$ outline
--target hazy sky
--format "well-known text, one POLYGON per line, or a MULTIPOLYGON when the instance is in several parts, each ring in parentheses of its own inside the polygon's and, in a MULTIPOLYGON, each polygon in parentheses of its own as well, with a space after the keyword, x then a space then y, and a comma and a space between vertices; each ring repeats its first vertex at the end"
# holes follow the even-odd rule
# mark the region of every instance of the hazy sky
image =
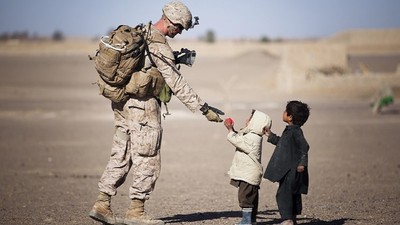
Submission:
MULTIPOLYGON (((194 38, 202 36, 209 30, 213 30, 218 38, 258 38, 265 36, 272 38, 304 38, 329 36, 348 29, 383 28, 400 28, 400 0, 184 0, 183 2, 191 9, 192 14, 200 17, 200 25, 194 29, 183 33, 184 38, 194 38)), ((0 33, 19 31, 28 31, 30 35, 49 36, 56 30, 60 31, 66 36, 78 36, 93 37, 103 35, 112 28, 120 24, 134 25, 140 23, 155 22, 160 18, 163 5, 170 1, 164 0, 66 0, 0 0, 0 33)))

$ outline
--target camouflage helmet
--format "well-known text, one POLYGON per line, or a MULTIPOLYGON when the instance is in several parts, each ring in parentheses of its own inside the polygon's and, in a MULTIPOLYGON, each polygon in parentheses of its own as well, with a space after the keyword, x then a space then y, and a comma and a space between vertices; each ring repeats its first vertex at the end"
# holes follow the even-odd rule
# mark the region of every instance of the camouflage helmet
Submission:
POLYGON ((181 2, 177 1, 173 1, 165 5, 162 10, 165 16, 173 23, 182 25, 184 29, 188 30, 192 25, 192 15, 188 7, 181 2))

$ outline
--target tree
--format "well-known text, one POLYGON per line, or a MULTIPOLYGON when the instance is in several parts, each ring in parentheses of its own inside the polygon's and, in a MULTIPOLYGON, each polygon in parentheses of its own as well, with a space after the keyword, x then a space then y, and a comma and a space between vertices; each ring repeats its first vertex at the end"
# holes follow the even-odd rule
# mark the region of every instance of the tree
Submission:
POLYGON ((208 43, 214 43, 216 39, 214 31, 210 30, 208 30, 206 34, 205 41, 208 43))
POLYGON ((52 40, 55 41, 62 41, 64 40, 64 36, 62 32, 58 30, 57 30, 53 33, 52 38, 52 40))
POLYGON ((260 40, 260 42, 267 43, 271 41, 271 39, 267 36, 262 36, 260 40))

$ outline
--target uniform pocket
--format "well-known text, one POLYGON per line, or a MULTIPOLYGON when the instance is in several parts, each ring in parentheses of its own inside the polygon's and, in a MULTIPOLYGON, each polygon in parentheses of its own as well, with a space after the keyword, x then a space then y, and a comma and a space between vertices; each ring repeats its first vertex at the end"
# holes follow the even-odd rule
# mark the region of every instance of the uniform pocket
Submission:
POLYGON ((158 154, 161 145, 162 133, 162 128, 160 127, 154 127, 149 125, 145 123, 141 123, 137 125, 139 126, 135 126, 134 132, 132 132, 131 137, 132 135, 132 140, 134 146, 134 150, 136 150, 139 155, 144 156, 153 156, 157 154, 158 154))

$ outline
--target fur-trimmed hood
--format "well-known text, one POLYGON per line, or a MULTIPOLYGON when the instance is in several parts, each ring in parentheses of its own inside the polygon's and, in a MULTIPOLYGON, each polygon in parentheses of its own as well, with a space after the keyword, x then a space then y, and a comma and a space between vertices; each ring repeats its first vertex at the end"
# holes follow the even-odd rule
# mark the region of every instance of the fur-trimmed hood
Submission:
POLYGON ((248 124, 243 130, 244 133, 249 133, 251 132, 259 135, 263 135, 263 128, 266 127, 270 128, 272 123, 272 121, 270 117, 266 114, 262 112, 255 110, 251 119, 248 124))

